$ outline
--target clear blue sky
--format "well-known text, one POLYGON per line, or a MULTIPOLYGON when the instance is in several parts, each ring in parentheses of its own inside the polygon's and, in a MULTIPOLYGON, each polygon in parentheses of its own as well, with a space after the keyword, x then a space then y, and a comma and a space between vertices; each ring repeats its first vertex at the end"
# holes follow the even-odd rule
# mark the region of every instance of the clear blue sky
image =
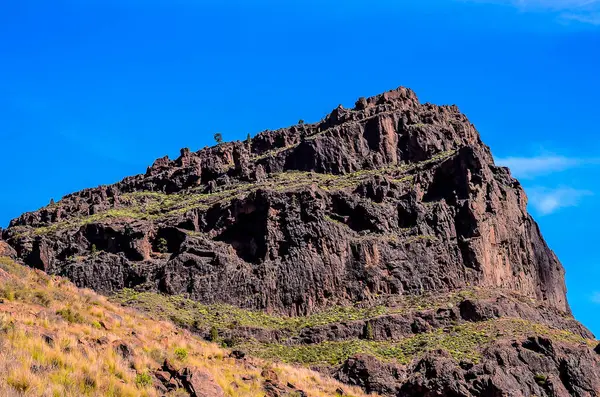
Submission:
POLYGON ((600 261, 596 254, 600 206, 597 177, 600 166, 600 2, 587 0, 409 1, 300 1, 100 0, 4 1, 0 11, 0 226, 27 210, 34 210, 67 193, 87 187, 114 182, 125 176, 142 172, 156 158, 166 154, 176 158, 180 147, 200 148, 212 142, 212 135, 218 130, 229 140, 295 123, 299 118, 316 122, 339 103, 349 106, 358 98, 403 85, 413 88, 422 100, 441 104, 456 103, 473 121, 498 160, 513 167, 531 197, 530 210, 539 222, 545 237, 566 267, 570 302, 577 317, 600 335, 600 261))

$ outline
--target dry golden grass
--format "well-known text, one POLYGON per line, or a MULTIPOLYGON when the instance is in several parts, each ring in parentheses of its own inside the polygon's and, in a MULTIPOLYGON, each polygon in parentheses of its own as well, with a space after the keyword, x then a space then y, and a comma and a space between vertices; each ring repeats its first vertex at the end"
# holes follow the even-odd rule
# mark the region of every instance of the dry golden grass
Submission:
POLYGON ((167 358, 178 367, 188 366, 209 372, 228 396, 264 396, 262 370, 266 367, 273 369, 283 384, 291 383, 312 397, 336 396, 336 389, 342 388, 347 396, 364 397, 364 393, 307 369, 254 359, 243 361, 228 358, 229 352, 215 345, 199 339, 167 322, 155 320, 133 310, 119 306, 88 290, 79 289, 66 280, 23 267, 6 258, 0 258, 0 396, 158 396, 149 376, 167 358), (117 341, 132 348, 134 356, 125 359, 115 352, 112 344, 117 341), (52 337, 53 343, 48 343, 47 336, 52 337))

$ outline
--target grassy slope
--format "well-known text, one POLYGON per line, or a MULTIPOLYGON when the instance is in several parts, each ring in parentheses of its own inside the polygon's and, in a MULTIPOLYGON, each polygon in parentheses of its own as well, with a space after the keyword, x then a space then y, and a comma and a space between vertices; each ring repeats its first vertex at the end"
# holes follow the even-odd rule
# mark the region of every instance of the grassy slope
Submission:
MULTIPOLYGON (((157 320, 110 302, 105 298, 87 290, 78 289, 65 279, 49 276, 17 264, 7 258, 0 257, 0 396, 154 396, 158 394, 153 387, 151 374, 167 358, 180 367, 192 367, 209 372, 228 396, 264 396, 262 370, 266 368, 274 369, 283 385, 289 382, 314 397, 336 396, 336 389, 342 388, 348 396, 363 397, 363 393, 306 369, 254 359, 244 362, 227 357, 229 352, 213 344, 205 342, 165 321, 157 320), (123 359, 112 347, 114 340, 133 348, 133 359, 123 359), (55 343, 48 344, 43 335, 50 335, 55 343)), ((174 391, 173 395, 185 395, 174 391)))
MULTIPOLYGON (((284 343, 260 343, 253 339, 236 340, 234 346, 261 358, 312 366, 337 366, 356 353, 367 353, 386 361, 392 361, 405 364, 431 350, 442 349, 448 351, 455 359, 476 362, 480 359, 483 348, 502 338, 522 338, 534 335, 545 336, 557 341, 576 344, 587 343, 594 345, 595 341, 589 341, 568 331, 554 328, 517 318, 509 317, 473 323, 469 322, 457 323, 453 327, 436 329, 397 340, 379 341, 360 339, 291 346, 284 343)), ((386 315, 407 313, 429 309, 452 307, 467 298, 484 299, 493 291, 477 289, 470 289, 453 293, 425 296, 400 297, 392 302, 368 307, 334 307, 307 317, 288 317, 241 309, 225 305, 204 305, 179 296, 167 296, 153 293, 125 290, 114 297, 115 301, 144 310, 157 318, 169 319, 182 326, 192 329, 214 328, 219 331, 240 327, 249 327, 270 330, 285 330, 289 336, 298 335, 302 328, 370 319, 386 315)), ((527 300, 533 305, 535 301, 524 297, 517 298, 527 300)))

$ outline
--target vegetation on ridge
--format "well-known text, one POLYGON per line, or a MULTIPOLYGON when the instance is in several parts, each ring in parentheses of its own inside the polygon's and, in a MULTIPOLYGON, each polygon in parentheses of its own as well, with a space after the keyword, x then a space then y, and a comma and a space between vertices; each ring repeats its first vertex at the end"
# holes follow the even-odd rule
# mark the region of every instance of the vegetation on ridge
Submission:
MULTIPOLYGON (((396 165, 372 170, 363 170, 341 175, 299 171, 289 171, 270 175, 265 181, 253 183, 238 183, 228 189, 212 193, 203 193, 204 187, 197 188, 178 193, 168 194, 157 192, 144 191, 121 194, 118 204, 113 203, 114 207, 92 215, 75 217, 34 229, 34 233, 40 235, 71 228, 108 219, 131 219, 150 220, 165 219, 195 209, 205 210, 215 205, 227 203, 235 199, 240 199, 255 191, 263 189, 282 192, 289 191, 313 185, 328 191, 336 191, 355 188, 368 179, 376 175, 385 175, 394 183, 403 183, 410 182, 414 176, 410 172, 417 171, 428 164, 445 159, 453 155, 456 151, 447 151, 439 154, 421 163, 396 165)), ((23 228, 24 233, 28 232, 27 228, 23 228)))
POLYGON ((397 297, 393 305, 385 304, 378 304, 362 307, 358 305, 352 306, 334 306, 329 309, 307 316, 292 317, 239 308, 235 306, 220 304, 207 305, 176 295, 166 295, 150 292, 138 292, 131 289, 125 289, 111 298, 116 302, 138 308, 181 325, 189 327, 199 326, 214 327, 221 329, 229 328, 237 326, 289 331, 293 334, 307 327, 315 327, 335 323, 369 319, 385 315, 404 313, 416 310, 424 310, 444 306, 453 305, 473 295, 475 291, 463 291, 433 296, 417 296, 397 297))
POLYGON ((440 349, 446 351, 458 361, 479 362, 483 348, 501 337, 523 338, 532 335, 538 335, 569 343, 587 343, 586 340, 570 332, 552 329, 546 326, 525 320, 513 318, 507 318, 475 323, 467 323, 455 326, 448 329, 439 328, 432 331, 419 334, 396 341, 376 341, 365 339, 359 339, 347 341, 328 341, 316 344, 304 345, 285 345, 273 343, 263 344, 252 341, 241 343, 237 346, 246 350, 258 357, 280 360, 284 362, 307 365, 340 365, 348 358, 360 353, 370 354, 383 361, 393 361, 403 364, 407 364, 413 359, 422 355, 427 352, 440 349))
MULTIPOLYGON (((478 362, 483 348, 501 337, 512 337, 516 338, 538 335, 569 343, 589 343, 585 339, 568 331, 555 329, 531 321, 515 318, 503 318, 479 322, 458 323, 450 328, 440 328, 406 337, 399 340, 375 341, 372 334, 368 336, 368 323, 365 337, 361 339, 325 342, 312 344, 262 343, 251 338, 245 338, 227 342, 258 357, 305 365, 338 365, 348 358, 359 353, 367 353, 385 361, 394 361, 405 364, 428 351, 440 349, 448 351, 455 359, 478 362)), ((299 335, 302 329, 359 320, 367 320, 386 315, 400 314, 431 309, 451 307, 466 299, 483 299, 490 294, 491 290, 470 289, 446 294, 400 297, 396 296, 394 301, 368 307, 351 306, 335 307, 309 316, 291 317, 248 310, 226 305, 206 305, 178 296, 169 296, 153 293, 124 290, 113 298, 117 301, 146 311, 159 318, 169 319, 178 324, 193 329, 211 328, 211 340, 217 340, 218 330, 229 330, 238 327, 245 327, 284 331, 290 340, 299 335)), ((529 298, 514 295, 514 299, 532 302, 529 298)))

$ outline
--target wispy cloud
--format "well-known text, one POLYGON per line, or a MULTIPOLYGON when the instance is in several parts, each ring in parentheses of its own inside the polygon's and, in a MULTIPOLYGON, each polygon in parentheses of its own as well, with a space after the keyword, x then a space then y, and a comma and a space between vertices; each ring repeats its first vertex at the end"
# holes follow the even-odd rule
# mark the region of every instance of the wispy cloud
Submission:
POLYGON ((535 187, 537 188, 528 189, 527 192, 530 199, 530 203, 536 211, 541 215, 548 215, 553 213, 562 208, 574 207, 580 204, 583 198, 593 195, 592 191, 570 188, 572 187, 562 187, 553 189, 541 187, 535 187))
POLYGON ((553 155, 541 155, 543 156, 525 157, 504 157, 495 159, 497 164, 503 166, 510 168, 511 172, 518 178, 527 179, 531 179, 536 177, 564 171, 592 163, 598 163, 597 159, 584 159, 553 155))
POLYGON ((591 300, 592 302, 598 304, 600 304, 600 292, 596 292, 592 295, 591 300))
POLYGON ((470 1, 494 3, 497 4, 502 4, 515 7, 523 11, 540 12, 552 13, 558 19, 564 22, 574 22, 595 25, 600 25, 600 0, 486 0, 472 0, 470 1))
POLYGON ((500 4, 505 4, 514 6, 522 9, 535 10, 533 9, 542 10, 575 10, 591 8, 597 6, 600 2, 600 0, 498 0, 493 2, 500 4))
POLYGON ((600 11, 597 12, 584 14, 570 13, 562 13, 561 18, 567 21, 573 21, 593 25, 600 26, 600 11))

